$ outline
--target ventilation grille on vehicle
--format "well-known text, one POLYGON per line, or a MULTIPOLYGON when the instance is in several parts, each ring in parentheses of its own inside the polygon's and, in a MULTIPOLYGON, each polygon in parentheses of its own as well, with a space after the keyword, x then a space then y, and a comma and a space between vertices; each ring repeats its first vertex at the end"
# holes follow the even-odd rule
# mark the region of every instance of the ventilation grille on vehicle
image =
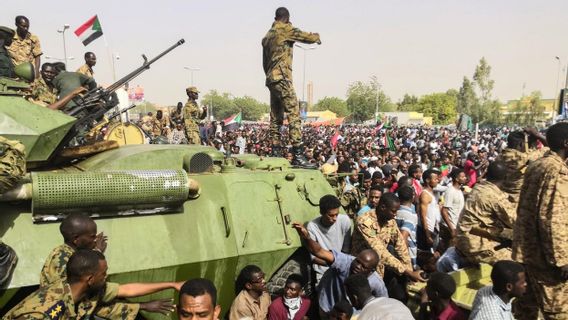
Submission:
POLYGON ((213 165, 213 159, 208 154, 204 153, 195 153, 197 154, 193 155, 190 161, 189 168, 189 173, 201 173, 205 172, 210 171, 213 165))

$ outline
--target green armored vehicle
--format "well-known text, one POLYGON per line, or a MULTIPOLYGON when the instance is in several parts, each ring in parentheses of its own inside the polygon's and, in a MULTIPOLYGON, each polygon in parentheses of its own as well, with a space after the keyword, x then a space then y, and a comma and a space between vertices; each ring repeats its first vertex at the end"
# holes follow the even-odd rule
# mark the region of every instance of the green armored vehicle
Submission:
MULTIPOLYGON (((291 221, 308 221, 317 216, 320 196, 334 192, 320 171, 291 168, 286 159, 257 157, 252 155, 225 159, 222 153, 211 147, 180 145, 135 145, 119 147, 106 142, 83 146, 75 141, 83 130, 84 118, 98 112, 97 108, 80 110, 72 116, 30 103, 21 96, 21 82, 0 78, 0 135, 8 139, 21 141, 26 147, 28 174, 19 185, 0 195, 0 235, 2 240, 16 251, 19 258, 10 282, 0 296, 1 315, 38 287, 40 271, 48 254, 63 241, 59 231, 59 221, 71 212, 86 212, 96 219, 99 230, 109 237, 106 255, 109 265, 110 280, 121 283, 136 282, 181 281, 197 277, 212 279, 218 288, 223 311, 227 311, 234 296, 234 281, 241 268, 249 264, 257 264, 268 274, 274 274, 299 256, 300 240, 291 227, 291 221)), ((173 298, 177 295, 171 290, 142 299, 173 298)), ((88 126, 95 126, 98 118, 89 118, 88 126)), ((155 59, 141 66, 146 70, 155 59)))

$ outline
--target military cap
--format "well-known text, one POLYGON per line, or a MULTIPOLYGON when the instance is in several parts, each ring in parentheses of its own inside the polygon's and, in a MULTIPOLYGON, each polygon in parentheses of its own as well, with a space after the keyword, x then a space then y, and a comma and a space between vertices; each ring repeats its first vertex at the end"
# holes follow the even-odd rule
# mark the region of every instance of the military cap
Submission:
POLYGON ((187 87, 186 90, 186 91, 190 92, 199 93, 199 90, 194 86, 189 86, 191 87, 187 87))
POLYGON ((15 35, 15 31, 12 29, 8 27, 2 26, 0 26, 0 35, 8 35, 9 37, 13 37, 15 35))

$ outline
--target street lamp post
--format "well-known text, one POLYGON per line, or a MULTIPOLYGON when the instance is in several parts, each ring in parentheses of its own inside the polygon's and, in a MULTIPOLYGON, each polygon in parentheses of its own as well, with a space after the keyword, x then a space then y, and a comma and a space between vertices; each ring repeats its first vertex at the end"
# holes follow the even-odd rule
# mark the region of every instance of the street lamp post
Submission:
POLYGON ((375 87, 376 98, 375 115, 375 123, 378 119, 379 109, 379 95, 380 85, 378 81, 378 78, 374 75, 372 76, 371 77, 372 81, 374 81, 375 87))
POLYGON ((62 30, 57 30, 57 32, 62 34, 63 44, 64 56, 64 60, 66 67, 67 65, 67 55, 66 46, 65 31, 70 28, 69 24, 64 24, 62 30))
POLYGON ((298 45, 300 44, 295 44, 296 47, 301 48, 304 52, 303 72, 303 78, 302 97, 302 101, 305 101, 305 89, 306 71, 306 61, 307 51, 316 49, 316 47, 305 47, 298 45))
POLYGON ((192 87, 194 84, 194 80, 193 73, 196 71, 200 71, 200 68, 193 68, 188 66, 184 66, 184 69, 189 70, 190 74, 190 82, 192 87))
POLYGON ((114 53, 112 56, 112 61, 113 81, 117 82, 116 81, 116 66, 115 62, 121 59, 118 53, 114 53))

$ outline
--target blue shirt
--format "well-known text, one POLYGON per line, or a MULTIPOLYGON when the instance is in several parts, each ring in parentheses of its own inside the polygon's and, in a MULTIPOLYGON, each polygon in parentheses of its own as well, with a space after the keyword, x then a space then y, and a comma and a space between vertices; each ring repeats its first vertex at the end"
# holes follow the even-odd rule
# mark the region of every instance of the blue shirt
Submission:
POLYGON ((512 313, 511 300, 507 304, 498 296, 494 293, 491 285, 478 290, 473 303, 472 310, 469 320, 515 320, 512 313))
POLYGON ((399 210, 397 212, 396 221, 398 226, 401 231, 407 231, 409 234, 407 244, 409 251, 409 253, 414 269, 416 269, 417 263, 416 264, 417 254, 416 227, 417 225, 418 217, 414 208, 414 206, 410 207, 401 205, 399 210))
MULTIPOLYGON (((319 304, 321 309, 326 312, 331 311, 335 303, 347 297, 344 288, 344 282, 350 274, 351 263, 355 260, 355 257, 332 249, 331 251, 334 257, 334 262, 330 267, 323 275, 317 289, 319 297, 319 304)), ((374 297, 388 297, 388 293, 383 280, 375 270, 367 277, 374 297)))
POLYGON ((357 213, 357 216, 360 216, 369 211, 372 209, 369 205, 367 205, 363 206, 357 213))

